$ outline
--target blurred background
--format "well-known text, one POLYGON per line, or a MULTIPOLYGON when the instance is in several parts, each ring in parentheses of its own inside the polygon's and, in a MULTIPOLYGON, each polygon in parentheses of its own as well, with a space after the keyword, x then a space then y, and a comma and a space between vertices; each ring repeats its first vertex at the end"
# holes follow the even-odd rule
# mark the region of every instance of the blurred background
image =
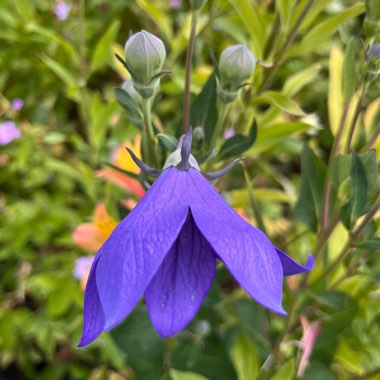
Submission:
POLYGON ((227 200, 248 222, 258 223, 252 196, 272 241, 291 256, 304 263, 309 252, 316 253, 317 267, 309 277, 295 276, 286 279, 284 305, 290 316, 286 318, 271 314, 247 297, 224 268, 219 268, 216 280, 196 318, 176 337, 162 341, 151 325, 143 301, 123 324, 85 348, 76 348, 82 329, 83 291, 94 254, 121 218, 127 214, 146 191, 137 178, 138 171, 124 150, 126 145, 138 152, 140 141, 139 119, 118 104, 114 91, 129 75, 113 55, 122 55, 130 31, 146 30, 163 39, 168 52, 165 66, 173 72, 163 77, 153 110, 157 130, 178 137, 181 127, 186 55, 191 23, 190 5, 186 1, 104 0, 0 0, 0 378, 5 380, 112 379, 228 380, 275 379, 380 379, 380 282, 378 194, 378 163, 380 111, 379 49, 375 49, 380 28, 380 7, 378 1, 322 0, 208 0, 199 12, 191 89, 196 111, 210 116, 218 103, 206 85, 222 50, 233 44, 246 44, 260 61, 250 83, 231 105, 225 124, 225 139, 240 133, 246 143, 207 163, 212 167, 243 153, 246 157, 246 178, 238 167, 215 185, 227 200), (330 204, 323 201, 327 169, 333 191, 330 204), (331 212, 331 224, 320 231, 321 214, 331 212))

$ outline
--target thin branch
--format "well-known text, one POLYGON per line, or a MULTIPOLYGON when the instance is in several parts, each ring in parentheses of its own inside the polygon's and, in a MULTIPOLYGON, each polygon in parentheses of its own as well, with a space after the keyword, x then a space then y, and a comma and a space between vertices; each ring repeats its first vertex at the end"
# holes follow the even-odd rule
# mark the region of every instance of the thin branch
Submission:
POLYGON ((186 60, 186 70, 184 95, 183 114, 183 132, 186 133, 189 128, 190 120, 190 99, 191 93, 190 88, 191 84, 192 64, 193 56, 195 45, 196 35, 197 15, 197 11, 192 11, 191 22, 191 29, 189 42, 187 51, 186 60))

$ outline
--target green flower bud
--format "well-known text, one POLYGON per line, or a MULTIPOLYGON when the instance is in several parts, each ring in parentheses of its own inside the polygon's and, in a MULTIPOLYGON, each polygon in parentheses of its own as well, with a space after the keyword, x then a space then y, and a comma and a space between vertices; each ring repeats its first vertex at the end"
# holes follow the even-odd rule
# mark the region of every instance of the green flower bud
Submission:
POLYGON ((159 86, 161 72, 166 56, 165 46, 161 40, 155 36, 145 31, 141 31, 129 38, 125 46, 125 61, 132 78, 135 89, 143 98, 149 98, 153 96, 155 89, 159 86))
POLYGON ((240 89, 251 76, 256 64, 255 58, 252 52, 244 45, 235 45, 225 49, 221 55, 218 67, 219 74, 218 87, 218 94, 224 103, 232 102, 237 96, 240 89))
POLYGON ((191 7, 195 10, 196 10, 200 9, 207 0, 189 0, 191 7))

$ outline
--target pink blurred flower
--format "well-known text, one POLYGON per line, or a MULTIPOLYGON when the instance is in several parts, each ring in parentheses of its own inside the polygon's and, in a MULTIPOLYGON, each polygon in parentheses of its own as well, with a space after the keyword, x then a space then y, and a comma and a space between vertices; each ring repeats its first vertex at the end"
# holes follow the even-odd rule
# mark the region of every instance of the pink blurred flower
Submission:
POLYGON ((65 3, 64 1, 58 0, 55 4, 54 9, 54 13, 58 20, 63 21, 67 19, 71 10, 72 6, 72 5, 65 3))
POLYGON ((0 123, 0 145, 6 145, 13 141, 13 140, 18 139, 21 135, 21 133, 13 121, 5 121, 4 123, 0 123))
POLYGON ((311 324, 310 325, 305 316, 301 315, 300 319, 303 329, 303 335, 301 341, 303 344, 303 351, 299 363, 297 374, 298 377, 302 377, 306 369, 309 364, 309 360, 311 356, 316 340, 320 332, 321 328, 321 321, 317 321, 311 324))
POLYGON ((16 98, 12 100, 11 105, 11 106, 14 111, 18 111, 23 108, 24 102, 21 98, 16 98))

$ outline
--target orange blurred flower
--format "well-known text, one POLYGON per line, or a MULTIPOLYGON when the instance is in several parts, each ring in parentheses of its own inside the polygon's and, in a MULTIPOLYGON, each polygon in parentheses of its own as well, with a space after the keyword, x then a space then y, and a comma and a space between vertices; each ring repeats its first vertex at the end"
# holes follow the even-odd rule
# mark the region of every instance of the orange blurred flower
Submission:
MULTIPOLYGON (((122 169, 133 173, 138 174, 140 170, 131 158, 125 148, 128 147, 135 153, 138 158, 141 158, 140 151, 141 136, 137 136, 133 142, 127 141, 122 144, 117 148, 115 150, 112 155, 112 164, 122 169)), ((146 193, 140 183, 135 179, 111 167, 96 172, 97 176, 105 179, 116 185, 121 187, 136 195, 140 198, 146 193)))
POLYGON ((76 245, 85 250, 89 252, 97 252, 106 239, 107 239, 117 224, 117 221, 112 218, 108 213, 103 203, 98 203, 95 210, 93 219, 93 223, 84 223, 79 225, 74 231, 72 237, 76 245))

